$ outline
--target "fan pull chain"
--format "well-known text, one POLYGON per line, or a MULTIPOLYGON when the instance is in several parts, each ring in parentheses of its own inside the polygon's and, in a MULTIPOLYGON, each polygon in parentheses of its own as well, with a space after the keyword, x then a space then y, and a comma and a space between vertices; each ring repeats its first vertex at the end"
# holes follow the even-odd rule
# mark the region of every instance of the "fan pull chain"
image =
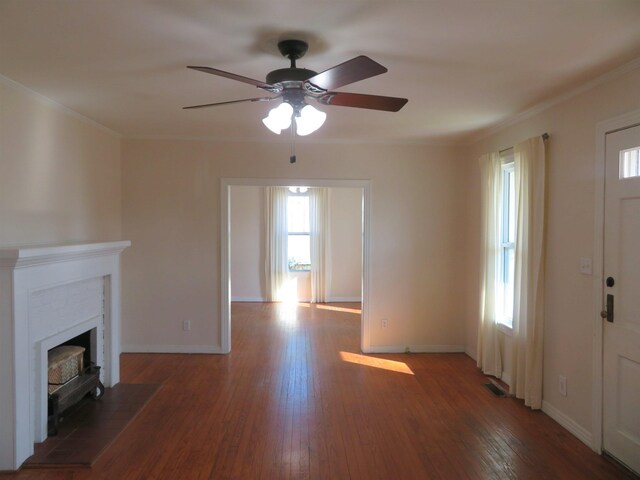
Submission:
POLYGON ((290 129, 291 135, 291 147, 290 164, 292 164, 296 163, 295 144, 294 122, 292 120, 290 129))

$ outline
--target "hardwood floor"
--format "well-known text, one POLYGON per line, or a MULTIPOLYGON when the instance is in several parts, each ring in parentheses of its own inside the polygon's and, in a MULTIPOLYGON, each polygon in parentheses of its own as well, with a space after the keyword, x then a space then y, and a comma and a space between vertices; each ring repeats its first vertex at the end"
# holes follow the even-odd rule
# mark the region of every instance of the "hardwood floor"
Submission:
POLYGON ((359 354, 359 304, 296 306, 239 303, 232 306, 233 351, 230 355, 122 354, 122 382, 162 385, 148 405, 90 469, 48 470, 23 470, 6 478, 35 479, 343 479, 602 479, 634 477, 597 455, 543 413, 529 411, 518 399, 494 397, 483 385, 487 381, 465 354, 408 354, 364 356, 359 354))

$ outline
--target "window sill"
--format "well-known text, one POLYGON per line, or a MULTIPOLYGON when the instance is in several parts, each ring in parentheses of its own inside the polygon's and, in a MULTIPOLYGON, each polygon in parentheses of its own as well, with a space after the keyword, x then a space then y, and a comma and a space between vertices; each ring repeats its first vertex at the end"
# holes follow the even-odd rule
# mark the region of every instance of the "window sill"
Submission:
POLYGON ((513 328, 507 325, 501 323, 497 323, 497 327, 500 332, 508 336, 513 336, 513 328))

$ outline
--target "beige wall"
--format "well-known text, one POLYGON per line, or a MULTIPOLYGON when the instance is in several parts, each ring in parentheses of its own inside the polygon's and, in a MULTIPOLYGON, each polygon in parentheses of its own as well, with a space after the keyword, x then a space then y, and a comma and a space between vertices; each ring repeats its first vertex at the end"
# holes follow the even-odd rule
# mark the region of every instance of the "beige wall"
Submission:
POLYGON ((134 243, 123 257, 123 345, 131 350, 157 350, 207 351, 206 346, 220 346, 220 178, 371 179, 371 345, 382 347, 462 347, 464 340, 463 304, 459 300, 459 282, 464 270, 461 260, 464 226, 457 219, 464 206, 460 179, 466 167, 461 155, 455 149, 408 145, 331 145, 302 143, 298 145, 298 164, 288 164, 288 146, 285 141, 266 144, 144 140, 123 140, 123 234, 134 243), (182 320, 192 321, 192 330, 186 333, 181 330, 182 320), (389 328, 381 329, 381 318, 389 318, 389 328))
POLYGON ((121 239, 121 195, 120 137, 69 113, 62 108, 20 87, 0 79, 0 246, 112 240, 121 239))
POLYGON ((362 189, 354 188, 332 188, 330 196, 330 214, 331 276, 329 292, 329 298, 335 301, 343 301, 361 299, 362 265, 362 189))
MULTIPOLYGON (((262 253, 263 238, 262 187, 242 186, 232 186, 230 194, 231 283, 232 301, 262 301, 266 300, 263 269, 264 261, 262 253)), ((331 250, 330 269, 331 275, 328 293, 329 301, 358 301, 361 297, 362 265, 362 189, 350 188, 330 188, 330 234, 331 250)), ((308 301, 311 295, 310 274, 306 272, 296 272, 299 299, 308 301)))
POLYGON ((592 432, 592 331, 594 308, 593 277, 579 274, 580 257, 592 258, 602 252, 594 252, 595 186, 595 135, 597 123, 640 108, 640 71, 636 70, 617 79, 596 87, 479 141, 470 149, 468 157, 467 200, 465 221, 468 242, 465 248, 469 275, 467 289, 469 293, 466 342, 469 353, 475 357, 477 339, 479 223, 479 172, 477 160, 482 153, 504 149, 524 139, 547 132, 551 135, 548 146, 547 207, 547 234, 544 343, 544 381, 543 398, 545 403, 558 411, 587 432, 592 432), (567 376, 567 397, 561 396, 558 391, 558 375, 567 376))
POLYGON ((233 301, 262 301, 266 298, 264 280, 264 257, 262 251, 264 228, 262 211, 263 207, 263 191, 261 187, 251 186, 233 186, 230 190, 230 260, 231 294, 233 301))

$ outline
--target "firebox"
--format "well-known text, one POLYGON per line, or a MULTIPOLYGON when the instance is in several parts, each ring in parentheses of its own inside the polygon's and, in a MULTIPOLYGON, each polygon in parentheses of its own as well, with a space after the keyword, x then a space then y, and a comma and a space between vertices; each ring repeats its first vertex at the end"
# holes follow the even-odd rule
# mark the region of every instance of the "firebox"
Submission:
POLYGON ((104 386, 100 380, 100 366, 95 365, 93 352, 96 344, 96 329, 94 328, 64 342, 48 351, 48 386, 47 390, 48 408, 48 435, 53 436, 57 434, 60 421, 66 411, 88 395, 97 400, 104 394, 104 386))

